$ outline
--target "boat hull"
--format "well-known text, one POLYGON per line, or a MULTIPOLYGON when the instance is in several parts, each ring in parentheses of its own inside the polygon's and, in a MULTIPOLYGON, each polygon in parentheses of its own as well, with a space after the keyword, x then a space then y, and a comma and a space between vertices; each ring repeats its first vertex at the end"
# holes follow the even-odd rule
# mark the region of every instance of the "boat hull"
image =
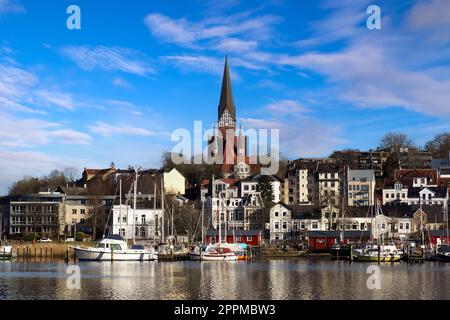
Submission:
MULTIPOLYGON (((370 255, 358 255, 360 256, 355 256, 355 258, 354 259, 359 262, 378 262, 378 256, 370 255)), ((402 256, 398 255, 390 255, 388 256, 380 256, 379 262, 398 262, 402 260, 402 256)))
POLYGON ((3 246, 1 247, 0 248, 0 260, 9 260, 13 258, 13 255, 12 246, 3 246))
POLYGON ((196 253, 192 253, 189 255, 189 259, 193 261, 235 261, 239 260, 239 256, 227 254, 227 255, 212 254, 204 253, 200 256, 200 254, 196 253))
POLYGON ((439 254, 439 253, 435 255, 435 259, 440 262, 450 262, 450 257, 449 255, 441 254, 439 254))
POLYGON ((80 261, 148 261, 157 260, 157 256, 149 252, 141 252, 137 251, 125 252, 113 252, 108 251, 94 250, 79 248, 75 248, 76 258, 80 261))

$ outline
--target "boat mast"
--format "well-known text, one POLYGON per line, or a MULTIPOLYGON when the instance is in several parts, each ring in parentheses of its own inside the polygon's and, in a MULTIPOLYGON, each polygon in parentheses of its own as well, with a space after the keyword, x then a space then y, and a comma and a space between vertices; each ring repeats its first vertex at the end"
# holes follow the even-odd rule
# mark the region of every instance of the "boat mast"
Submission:
POLYGON ((132 236, 133 244, 135 243, 135 232, 136 234, 135 226, 136 218, 137 200, 137 187, 138 171, 139 170, 135 169, 135 173, 134 190, 133 209, 133 231, 132 229, 133 238, 132 236))
POLYGON ((448 197, 447 200, 444 201, 445 208, 446 224, 446 243, 448 246, 449 242, 449 224, 448 201, 448 197))
POLYGON ((165 243, 164 225, 165 221, 164 216, 164 191, 163 180, 161 177, 161 200, 162 216, 161 231, 161 235, 162 243, 165 243))
POLYGON ((119 235, 122 229, 122 180, 120 176, 119 178, 119 194, 120 192, 119 199, 119 211, 120 209, 119 218, 119 235))
POLYGON ((201 219, 201 244, 205 243, 204 242, 204 201, 202 201, 201 219))
POLYGON ((156 241, 156 230, 157 222, 156 215, 157 217, 156 210, 156 187, 157 185, 155 180, 154 187, 154 198, 153 196, 154 205, 153 224, 154 224, 153 229, 153 243, 157 242, 156 241))
POLYGON ((420 222, 421 236, 422 246, 424 246, 424 238, 423 221, 423 213, 422 198, 420 198, 420 222))

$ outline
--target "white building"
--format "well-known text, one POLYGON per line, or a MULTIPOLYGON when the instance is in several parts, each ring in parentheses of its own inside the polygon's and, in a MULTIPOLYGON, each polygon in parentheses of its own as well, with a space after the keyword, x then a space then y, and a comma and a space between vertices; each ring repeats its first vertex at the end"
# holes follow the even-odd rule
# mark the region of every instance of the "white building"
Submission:
POLYGON ((159 239, 160 235, 159 226, 161 225, 162 211, 161 209, 136 209, 136 213, 130 205, 115 205, 113 208, 113 220, 112 224, 113 234, 118 234, 127 239, 159 239))
POLYGON ((348 170, 347 174, 348 196, 348 206, 370 206, 375 204, 375 189, 376 183, 374 170, 348 170))

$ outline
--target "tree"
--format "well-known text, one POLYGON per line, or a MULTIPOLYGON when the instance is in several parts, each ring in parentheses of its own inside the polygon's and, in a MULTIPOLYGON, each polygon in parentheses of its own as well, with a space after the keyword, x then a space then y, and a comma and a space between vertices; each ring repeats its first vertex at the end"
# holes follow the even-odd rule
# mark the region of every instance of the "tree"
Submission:
POLYGON ((402 147, 403 148, 414 148, 415 146, 414 142, 406 135, 402 133, 389 132, 384 136, 380 139, 379 146, 380 149, 391 149, 391 151, 395 153, 399 153, 402 147))
MULTIPOLYGON (((318 199, 318 204, 321 211, 323 217, 327 220, 328 224, 328 230, 331 230, 333 225, 337 222, 337 215, 339 211, 339 206, 337 205, 336 196, 334 196, 329 192, 320 187, 319 186, 318 199)), ((340 200, 343 201, 343 199, 340 200)))
POLYGON ((431 140, 426 143, 425 147, 426 151, 430 152, 434 159, 435 158, 441 158, 439 159, 447 158, 449 157, 450 149, 450 132, 446 132, 444 133, 438 134, 431 140))
POLYGON ((256 188, 259 193, 260 193, 261 199, 263 203, 263 208, 261 208, 261 227, 264 228, 264 224, 269 216, 269 211, 273 204, 274 196, 271 180, 268 175, 261 175, 259 178, 258 183, 256 188))
POLYGON ((65 178, 67 182, 73 182, 77 180, 81 175, 81 173, 79 169, 74 167, 68 167, 64 169, 62 173, 65 178))

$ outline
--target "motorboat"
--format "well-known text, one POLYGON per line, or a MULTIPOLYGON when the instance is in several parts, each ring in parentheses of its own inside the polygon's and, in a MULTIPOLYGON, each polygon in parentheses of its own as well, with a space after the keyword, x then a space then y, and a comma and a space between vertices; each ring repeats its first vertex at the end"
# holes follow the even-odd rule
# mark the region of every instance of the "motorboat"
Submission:
POLYGON ((232 250, 228 244, 220 243, 222 244, 212 244, 207 246, 203 251, 201 247, 197 247, 192 251, 190 253, 190 260, 198 261, 202 260, 203 261, 234 261, 238 260, 238 255, 232 250))
POLYGON ((440 262, 450 262, 450 246, 446 245, 442 245, 438 247, 437 252, 435 256, 435 259, 440 262))
POLYGON ((119 235, 112 235, 101 240, 96 247, 78 247, 74 248, 76 257, 79 261, 150 261, 158 259, 158 252, 152 247, 148 248, 142 245, 132 245, 130 248, 125 240, 119 235))
POLYGON ((353 250, 354 260, 361 262, 396 262, 401 261, 403 255, 403 251, 398 249, 395 245, 380 245, 380 247, 377 245, 367 245, 362 248, 356 248, 353 250))

